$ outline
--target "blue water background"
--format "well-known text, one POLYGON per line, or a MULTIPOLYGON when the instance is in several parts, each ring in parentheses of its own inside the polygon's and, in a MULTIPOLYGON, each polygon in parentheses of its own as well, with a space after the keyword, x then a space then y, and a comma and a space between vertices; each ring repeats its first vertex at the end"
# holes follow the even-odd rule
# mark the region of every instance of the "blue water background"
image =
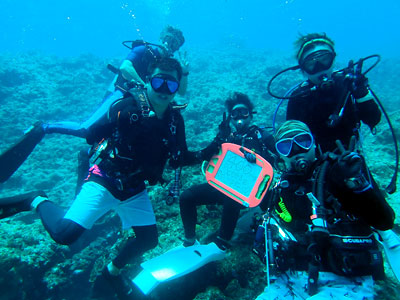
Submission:
POLYGON ((62 56, 74 56, 84 53, 91 53, 99 56, 112 57, 119 55, 126 56, 126 49, 120 46, 121 41, 142 38, 148 41, 157 42, 159 33, 165 24, 175 25, 182 29, 186 38, 185 48, 235 48, 241 51, 251 48, 256 48, 286 52, 293 51, 293 42, 299 33, 326 32, 336 41, 338 51, 343 59, 356 58, 374 53, 378 53, 387 58, 400 56, 400 36, 397 31, 400 26, 400 3, 395 0, 376 1, 372 0, 341 0, 331 1, 299 0, 251 0, 247 1, 233 0, 204 0, 200 1, 184 0, 137 0, 133 1, 99 0, 62 0, 58 1, 42 0, 0 0, 0 52, 7 52, 39 50, 47 54, 54 54, 62 56))
MULTIPOLYGON (((184 113, 189 149, 198 150, 207 145, 215 136, 218 125, 222 118, 223 102, 232 90, 246 92, 257 105, 257 124, 269 125, 278 102, 267 95, 265 86, 274 73, 295 63, 293 43, 300 33, 326 32, 336 43, 339 64, 377 53, 382 55, 382 63, 368 75, 375 90, 390 113, 396 130, 400 121, 398 86, 400 59, 400 5, 398 0, 337 0, 333 1, 299 0, 133 0, 126 1, 112 0, 0 0, 0 112, 0 152, 17 140, 28 127, 36 121, 86 120, 99 104, 113 76, 104 66, 108 63, 116 64, 129 53, 120 43, 125 40, 144 39, 151 42, 158 42, 159 33, 167 23, 179 27, 184 33, 190 66, 189 88, 184 99, 178 97, 178 102, 190 104, 184 113), (100 57, 87 56, 81 54, 92 54, 100 57)), ((94 279, 119 246, 111 246, 117 239, 122 240, 128 236, 121 236, 119 219, 111 214, 106 215, 106 221, 88 233, 91 238, 84 238, 83 249, 71 255, 70 250, 53 242, 34 214, 26 213, 0 224, 0 266, 0 275, 0 291, 11 299, 87 299, 92 287, 88 279, 94 279)), ((46 191, 52 201, 64 207, 69 207, 74 196, 77 150, 86 147, 84 140, 63 135, 48 135, 37 147, 30 157, 8 181, 0 186, 1 196, 8 196, 37 189, 46 191)), ((162 254, 168 247, 180 245, 182 233, 179 205, 165 206, 166 191, 156 185, 150 192, 160 231, 160 246, 146 254, 146 259, 162 254)), ((382 120, 376 136, 366 132, 365 143, 368 162, 382 186, 386 186, 391 179, 394 154, 391 137, 386 122, 382 120)), ((233 247, 233 252, 223 269, 251 275, 247 289, 230 289, 234 299, 252 299, 244 293, 262 293, 262 265, 250 255, 247 247, 233 247)), ((302 79, 300 72, 290 72, 275 81, 275 87, 282 93, 302 79)), ((197 166, 183 170, 183 190, 204 180, 197 166)), ((211 211, 202 212, 200 236, 211 231, 219 215, 211 211)), ((398 287, 387 281, 381 288, 384 294, 398 300, 398 287)), ((398 192, 388 199, 399 217, 400 206, 398 192)), ((285 110, 280 108, 282 122, 285 110)), ((171 169, 166 178, 172 178, 171 169)))

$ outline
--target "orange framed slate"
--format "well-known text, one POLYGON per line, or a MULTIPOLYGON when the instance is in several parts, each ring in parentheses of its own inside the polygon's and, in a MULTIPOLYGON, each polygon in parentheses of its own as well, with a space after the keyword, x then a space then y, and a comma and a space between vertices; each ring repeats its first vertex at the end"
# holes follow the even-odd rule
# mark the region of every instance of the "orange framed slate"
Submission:
POLYGON ((273 177, 273 170, 271 165, 263 158, 259 155, 248 149, 239 145, 228 143, 224 143, 221 147, 220 153, 212 157, 205 170, 206 179, 209 184, 223 193, 232 199, 247 207, 254 207, 259 205, 269 187, 273 177), (256 163, 251 163, 246 160, 242 151, 246 151, 255 154, 256 158, 256 163))

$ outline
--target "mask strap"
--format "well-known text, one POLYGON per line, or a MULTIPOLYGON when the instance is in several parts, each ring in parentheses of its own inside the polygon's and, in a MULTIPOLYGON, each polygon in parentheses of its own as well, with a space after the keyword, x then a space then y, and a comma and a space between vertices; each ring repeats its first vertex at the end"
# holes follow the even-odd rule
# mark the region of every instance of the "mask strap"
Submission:
POLYGON ((330 41, 324 38, 318 38, 307 42, 302 45, 297 55, 297 57, 298 61, 299 61, 303 54, 306 47, 312 44, 316 43, 320 43, 328 45, 332 50, 335 55, 334 46, 334 44, 330 41))

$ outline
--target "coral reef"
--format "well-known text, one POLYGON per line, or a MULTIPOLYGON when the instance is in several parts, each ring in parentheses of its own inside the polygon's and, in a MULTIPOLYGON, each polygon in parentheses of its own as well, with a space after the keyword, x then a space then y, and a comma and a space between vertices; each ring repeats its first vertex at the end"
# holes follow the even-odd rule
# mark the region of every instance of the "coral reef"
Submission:
MULTIPOLYGON (((96 226, 70 247, 55 244, 45 231, 36 215, 26 212, 0 222, 0 299, 91 299, 93 282, 108 260, 115 256, 124 241, 132 233, 121 231, 118 217, 111 213, 101 219, 96 226)), ((0 152, 17 140, 27 128, 37 120, 50 121, 85 121, 98 105, 114 75, 105 68, 108 62, 117 65, 118 59, 105 60, 91 55, 84 55, 74 58, 62 58, 42 55, 38 53, 21 53, 0 56, 0 136, 0 152)), ((189 148, 196 151, 207 145, 214 136, 222 117, 224 100, 232 91, 246 92, 256 104, 255 123, 271 127, 272 115, 278 102, 267 94, 266 87, 269 79, 278 71, 293 64, 293 59, 269 52, 237 52, 218 49, 212 50, 193 49, 189 57, 191 68, 188 91, 185 98, 176 97, 179 103, 189 102, 189 106, 184 113, 189 148)), ((77 152, 87 145, 83 139, 53 134, 45 137, 21 168, 6 182, 0 185, 0 194, 4 196, 37 189, 44 189, 53 201, 65 207, 70 205, 74 196, 76 178, 77 152)), ((251 252, 252 236, 235 242, 229 257, 216 265, 210 283, 189 297, 196 299, 253 299, 262 292, 266 284, 263 266, 251 252)), ((167 207, 165 200, 167 192, 161 185, 148 188, 157 218, 160 237, 159 246, 144 255, 144 259, 152 258, 181 243, 183 232, 177 203, 167 207)), ((390 134, 386 122, 382 121, 374 136, 364 127, 364 144, 369 166, 382 186, 387 184, 393 171, 394 153, 390 134)), ((400 128, 400 113, 396 77, 400 67, 399 61, 384 61, 369 74, 372 86, 387 108, 395 128, 400 128)), ((199 210, 198 236, 203 237, 217 229, 219 222, 219 207, 204 207, 199 210)), ((388 280, 379 284, 378 299, 396 299, 395 289, 400 289, 387 265, 388 280)), ((289 72, 274 82, 275 93, 282 94, 301 79, 301 72, 289 72)), ((200 166, 185 168, 182 175, 182 189, 203 181, 200 166)), ((387 197, 396 212, 400 211, 399 192, 387 197)), ((138 261, 126 268, 131 276, 137 271, 138 261)), ((165 178, 172 179, 172 170, 166 170, 165 178)), ((283 118, 284 104, 279 111, 278 117, 283 118)), ((179 299, 185 299, 185 295, 180 295, 179 299)), ((395 223, 400 223, 399 215, 395 223)))

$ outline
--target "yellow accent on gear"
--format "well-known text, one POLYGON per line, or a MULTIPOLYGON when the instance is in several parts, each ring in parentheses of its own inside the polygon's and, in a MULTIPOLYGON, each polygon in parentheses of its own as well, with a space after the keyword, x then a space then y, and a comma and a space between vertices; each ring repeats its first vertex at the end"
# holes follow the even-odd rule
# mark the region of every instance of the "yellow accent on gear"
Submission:
POLYGON ((303 53, 305 48, 309 45, 315 43, 322 43, 326 44, 331 47, 334 52, 334 46, 332 42, 324 38, 315 38, 317 39, 313 39, 303 44, 297 55, 297 57, 298 61, 301 57, 303 53))
POLYGON ((292 221, 292 217, 288 210, 287 209, 284 203, 282 198, 281 197, 279 203, 278 201, 278 206, 279 206, 282 212, 280 212, 276 210, 275 211, 279 216, 282 220, 288 223, 292 221))

